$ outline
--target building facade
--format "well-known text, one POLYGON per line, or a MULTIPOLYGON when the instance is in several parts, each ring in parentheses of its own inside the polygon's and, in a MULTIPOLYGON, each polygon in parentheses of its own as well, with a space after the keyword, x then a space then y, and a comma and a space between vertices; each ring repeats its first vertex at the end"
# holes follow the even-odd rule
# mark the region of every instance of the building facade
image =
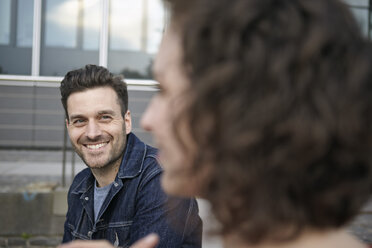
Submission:
MULTIPOLYGON (((58 90, 59 83, 67 71, 79 68, 87 64, 98 64, 106 67, 115 74, 123 74, 129 86, 130 106, 134 120, 134 130, 144 140, 151 143, 151 137, 139 127, 139 119, 154 91, 152 86, 157 83, 152 80, 151 67, 161 39, 162 33, 167 22, 167 14, 161 0, 0 0, 0 113, 5 118, 0 118, 0 148, 8 147, 59 148, 64 145, 64 118, 58 90)), ((371 14, 372 0, 343 0, 350 8, 360 24, 360 28, 367 37, 372 37, 372 19, 371 14)))

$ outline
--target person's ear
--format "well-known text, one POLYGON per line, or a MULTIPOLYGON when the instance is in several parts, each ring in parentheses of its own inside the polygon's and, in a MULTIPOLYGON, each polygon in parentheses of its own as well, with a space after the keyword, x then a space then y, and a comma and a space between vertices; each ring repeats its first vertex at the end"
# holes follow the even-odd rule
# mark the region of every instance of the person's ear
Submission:
POLYGON ((132 128, 131 112, 128 109, 124 117, 126 132, 126 134, 129 134, 131 132, 132 128))

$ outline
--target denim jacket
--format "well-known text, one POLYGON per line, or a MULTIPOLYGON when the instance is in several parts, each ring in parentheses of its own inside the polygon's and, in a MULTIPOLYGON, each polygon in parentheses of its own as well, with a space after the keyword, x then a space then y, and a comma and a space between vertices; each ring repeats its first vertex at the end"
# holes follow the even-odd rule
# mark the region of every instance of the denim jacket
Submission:
POLYGON ((128 247, 139 239, 150 233, 157 233, 160 237, 160 244, 156 247, 201 247, 202 222, 198 214, 198 206, 195 199, 184 199, 172 197, 165 194, 160 185, 160 178, 162 170, 156 160, 156 149, 145 144, 137 138, 133 133, 127 135, 127 144, 118 173, 112 187, 103 203, 96 222, 94 220, 94 187, 95 179, 89 168, 84 169, 74 179, 68 194, 68 210, 64 227, 63 243, 76 239, 92 240, 105 239, 111 242, 115 247, 128 247))

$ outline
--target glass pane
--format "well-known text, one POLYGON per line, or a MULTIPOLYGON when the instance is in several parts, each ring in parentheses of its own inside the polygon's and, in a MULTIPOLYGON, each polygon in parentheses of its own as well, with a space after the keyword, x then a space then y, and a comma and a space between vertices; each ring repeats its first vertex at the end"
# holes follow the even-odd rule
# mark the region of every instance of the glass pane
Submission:
POLYGON ((108 64, 109 70, 116 74, 123 74, 127 78, 152 78, 151 72, 151 68, 154 55, 157 51, 161 38, 164 22, 164 9, 161 0, 110 0, 110 26, 109 43, 108 64))
POLYGON ((0 3, 0 45, 8 45, 10 41, 10 30, 11 4, 11 0, 1 0, 0 3))
POLYGON ((163 32, 165 19, 164 17, 165 13, 164 12, 164 8, 161 0, 150 0, 152 1, 147 1, 149 2, 149 6, 148 29, 147 36, 148 34, 147 45, 147 51, 150 53, 156 53, 158 49, 162 36, 163 32))
POLYGON ((360 8, 355 8, 351 7, 351 10, 358 22, 360 26, 361 31, 367 36, 368 36, 368 21, 369 23, 368 17, 369 19, 368 13, 368 9, 360 8))
POLYGON ((100 0, 46 0, 43 11, 42 28, 42 37, 44 37, 41 44, 40 74, 47 76, 64 76, 68 71, 79 68, 87 64, 99 64, 99 30, 102 19, 101 11, 100 0))
POLYGON ((130 50, 135 51, 140 49, 141 36, 142 14, 142 0, 112 0, 110 7, 110 39, 109 45, 110 49, 117 50, 130 50))
POLYGON ((368 7, 369 3, 369 0, 343 0, 345 3, 353 6, 361 6, 368 7))
POLYGON ((32 47, 33 33, 33 0, 32 1, 28 0, 18 0, 17 19, 17 46, 22 47, 32 47))
POLYGON ((31 75, 32 48, 33 22, 33 12, 34 0, 20 0, 16 1, 0 0, 0 74, 31 75))
POLYGON ((84 0, 83 3, 84 4, 83 11, 83 49, 88 50, 98 50, 99 48, 100 30, 101 18, 97 18, 101 16, 100 1, 98 0, 84 0))
POLYGON ((76 47, 77 43, 77 31, 79 4, 78 0, 47 0, 45 9, 46 9, 45 24, 45 46, 66 47, 76 47))

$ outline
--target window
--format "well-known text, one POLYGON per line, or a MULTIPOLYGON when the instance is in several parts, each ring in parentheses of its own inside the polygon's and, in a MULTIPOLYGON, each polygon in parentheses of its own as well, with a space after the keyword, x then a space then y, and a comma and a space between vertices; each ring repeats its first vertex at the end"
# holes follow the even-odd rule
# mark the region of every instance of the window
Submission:
POLYGON ((79 0, 46 0, 45 3, 45 16, 44 23, 45 27, 44 32, 44 45, 48 47, 52 47, 77 48, 77 33, 78 29, 79 7, 79 0))
POLYGON ((351 11, 352 11, 355 17, 359 24, 361 31, 367 36, 368 36, 369 24, 369 12, 367 8, 353 7, 351 7, 351 11))
POLYGON ((101 1, 97 0, 47 0, 43 2, 45 5, 43 10, 42 29, 41 55, 40 60, 40 74, 44 76, 64 76, 68 71, 79 68, 87 64, 99 64, 99 43, 100 25, 102 18, 100 6, 101 1))
POLYGON ((361 31, 368 37, 372 38, 371 36, 372 26, 371 28, 372 24, 371 14, 369 8, 369 4, 370 0, 343 0, 350 8, 360 26, 361 31))
POLYGON ((32 47, 33 33, 33 12, 34 0, 0 0, 0 55, 0 74, 31 75, 31 70, 32 47))
POLYGON ((27 47, 31 48, 32 46, 33 34, 33 1, 25 0, 18 0, 17 13, 17 34, 16 43, 18 47, 27 47))
POLYGON ((10 41, 10 28, 11 8, 11 0, 4 0, 0 1, 0 45, 8 45, 10 41))
POLYGON ((98 50, 99 48, 99 40, 101 20, 102 19, 101 14, 101 10, 99 5, 99 1, 95 0, 96 1, 88 0, 84 0, 83 17, 83 41, 82 48, 85 50, 98 50))
POLYGON ((141 49, 141 45, 142 23, 143 19, 142 15, 143 3, 145 1, 139 0, 134 1, 130 0, 110 0, 110 27, 109 42, 109 46, 111 50, 120 51, 138 51, 141 49))
POLYGON ((151 73, 152 62, 160 42, 164 25, 164 10, 161 0, 110 0, 110 26, 109 41, 108 64, 109 70, 116 74, 123 74, 127 78, 143 78, 147 79, 152 78, 151 73))
MULTIPOLYGON (((34 75, 49 76, 64 76, 67 71, 81 67, 87 64, 99 64, 107 66, 109 70, 116 74, 122 73, 128 79, 152 79, 151 70, 153 60, 158 48, 166 21, 165 18, 166 14, 161 0, 39 0, 0 0, 0 74, 31 75, 31 70, 34 75), (33 39, 40 41, 33 45, 33 39), (34 17, 36 22, 34 35, 34 17)), ((372 39, 372 18, 370 4, 372 0, 343 0, 352 11, 360 25, 362 31, 372 39)))

